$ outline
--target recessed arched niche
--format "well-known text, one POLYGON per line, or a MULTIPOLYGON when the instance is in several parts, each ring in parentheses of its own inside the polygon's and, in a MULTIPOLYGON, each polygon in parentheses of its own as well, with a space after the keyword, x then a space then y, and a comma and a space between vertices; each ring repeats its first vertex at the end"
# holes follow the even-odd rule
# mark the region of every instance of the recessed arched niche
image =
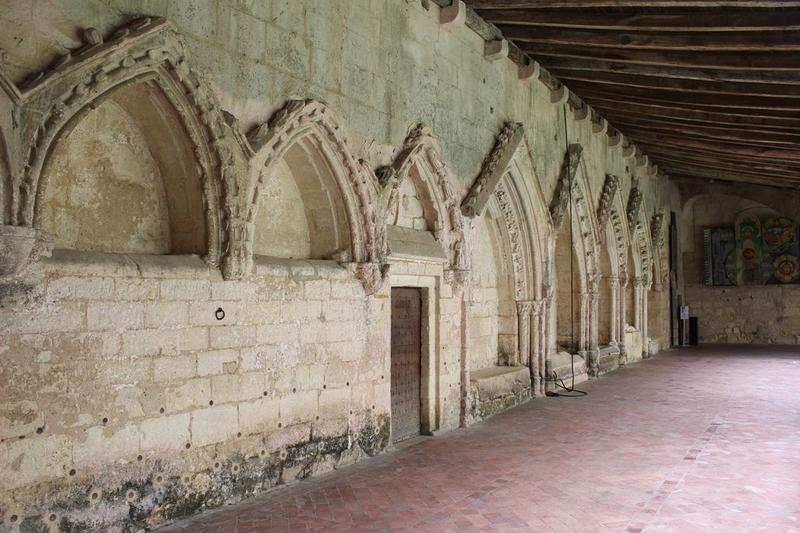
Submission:
POLYGON ((601 277, 599 285, 598 324, 598 345, 603 346, 608 345, 611 340, 612 299, 611 295, 612 291, 611 278, 617 274, 616 270, 612 264, 611 255, 615 250, 609 250, 613 245, 613 234, 611 228, 609 228, 605 243, 599 247, 600 251, 600 267, 601 277))
POLYGON ((390 214, 389 223, 398 226, 421 231, 431 231, 435 230, 436 210, 433 200, 430 196, 416 165, 413 165, 409 171, 408 177, 401 184, 398 191, 398 200, 395 212, 390 214))
POLYGON ((43 168, 35 225, 53 235, 55 248, 97 252, 147 254, 204 254, 207 242, 202 170, 196 159, 193 145, 180 116, 160 87, 154 81, 140 81, 114 90, 93 102, 66 124, 52 147, 43 168))
POLYGON ((339 184, 325 152, 315 136, 307 135, 292 145, 272 168, 261 189, 254 221, 254 232, 253 251, 255 255, 291 259, 332 259, 337 253, 351 249, 350 231, 347 213, 339 184))
POLYGON ((496 366, 501 359, 508 359, 508 355, 516 350, 516 313, 512 291, 511 255, 507 245, 503 238, 503 222, 497 218, 492 209, 487 209, 481 217, 475 219, 474 247, 481 252, 474 255, 472 266, 472 288, 476 303, 472 307, 470 328, 472 353, 470 360, 470 369, 474 370, 496 366))
POLYGON ((577 229, 573 229, 569 219, 565 219, 558 230, 555 246, 555 256, 557 303, 556 313, 557 331, 557 343, 560 350, 573 353, 579 349, 581 318, 581 294, 582 288, 580 266, 579 266, 573 239, 577 239, 577 229))

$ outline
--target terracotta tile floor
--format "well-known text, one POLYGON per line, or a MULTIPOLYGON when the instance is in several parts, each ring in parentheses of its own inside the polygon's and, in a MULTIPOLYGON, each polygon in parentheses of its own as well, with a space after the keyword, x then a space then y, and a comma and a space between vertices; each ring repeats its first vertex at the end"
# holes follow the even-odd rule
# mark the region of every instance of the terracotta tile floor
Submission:
POLYGON ((587 398, 538 399, 465 430, 454 431, 315 479, 280 488, 265 496, 172 525, 170 531, 217 532, 286 531, 674 531, 687 532, 800 531, 800 348, 748 347, 710 347, 668 352, 586 384, 587 398))

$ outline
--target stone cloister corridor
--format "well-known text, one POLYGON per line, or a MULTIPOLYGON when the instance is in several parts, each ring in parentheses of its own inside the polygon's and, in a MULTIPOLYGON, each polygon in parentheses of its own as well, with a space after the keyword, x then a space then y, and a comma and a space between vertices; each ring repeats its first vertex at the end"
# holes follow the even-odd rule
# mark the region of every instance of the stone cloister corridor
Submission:
POLYGON ((800 376, 800 351, 795 349, 757 348, 736 345, 673 350, 584 386, 589 395, 581 398, 550 398, 533 401, 461 431, 425 441, 320 477, 278 490, 274 494, 220 510, 165 528, 165 532, 355 531, 628 531, 732 532, 737 531, 796 531, 800 525, 800 404, 793 389, 800 376))
POLYGON ((158 530, 250 530, 800 531, 798 445, 800 311, 800 0, 0 0, 0 533, 141 533, 158 530))

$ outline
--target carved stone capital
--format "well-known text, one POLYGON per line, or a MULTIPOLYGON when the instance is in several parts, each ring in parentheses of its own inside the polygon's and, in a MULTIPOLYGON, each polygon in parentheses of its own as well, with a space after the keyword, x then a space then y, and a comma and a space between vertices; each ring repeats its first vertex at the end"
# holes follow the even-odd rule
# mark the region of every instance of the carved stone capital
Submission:
POLYGON ((529 316, 532 314, 534 307, 534 301, 517 301, 516 303, 518 316, 522 317, 529 316))
POLYGON ((608 279, 610 288, 613 290, 619 289, 618 288, 620 284, 620 280, 618 276, 609 276, 608 279))

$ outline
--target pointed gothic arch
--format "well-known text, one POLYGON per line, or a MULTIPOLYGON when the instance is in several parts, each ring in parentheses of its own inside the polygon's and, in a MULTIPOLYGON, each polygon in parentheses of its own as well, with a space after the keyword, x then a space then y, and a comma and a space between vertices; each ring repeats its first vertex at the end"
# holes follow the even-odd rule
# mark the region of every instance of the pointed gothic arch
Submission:
MULTIPOLYGON (((382 210, 384 214, 383 218, 388 225, 396 224, 401 214, 401 189, 408 184, 419 196, 418 201, 423 220, 424 230, 432 232, 447 261, 447 268, 452 271, 466 271, 470 269, 466 223, 453 190, 450 174, 437 143, 428 127, 420 123, 413 127, 406 138, 402 147, 391 166, 378 169, 379 180, 383 188, 382 210)), ((376 231, 385 231, 386 226, 382 224, 376 231)), ((380 235, 378 239, 385 242, 385 235, 380 235)))
POLYGON ((322 238, 326 238, 325 231, 337 237, 314 248, 313 257, 332 259, 349 266, 364 284, 369 295, 378 290, 385 274, 383 259, 377 238, 377 214, 376 210, 377 180, 367 165, 355 158, 344 134, 332 111, 322 101, 309 100, 290 100, 266 123, 253 129, 247 137, 251 174, 242 216, 244 228, 241 248, 234 254, 242 264, 230 268, 244 272, 249 271, 252 260, 256 216, 262 204, 261 198, 265 187, 279 163, 285 161, 294 166, 293 174, 303 180, 299 188, 306 211, 320 226, 322 238))
POLYGON ((19 89, 19 97, 14 104, 14 112, 21 127, 15 133, 14 143, 21 149, 22 157, 13 162, 9 219, 12 225, 33 227, 40 222, 42 202, 47 185, 42 172, 57 145, 92 108, 124 90, 143 89, 158 92, 174 113, 189 143, 198 172, 204 202, 205 244, 203 251, 209 264, 218 264, 223 244, 221 198, 225 198, 224 212, 230 213, 232 204, 231 190, 235 189, 228 127, 212 93, 188 65, 181 44, 170 31, 170 24, 162 18, 142 17, 118 29, 105 41, 96 30, 90 28, 84 31, 84 46, 62 57, 54 66, 31 77, 19 89))
POLYGON ((496 221, 501 243, 500 248, 506 250, 509 269, 508 293, 505 297, 515 308, 516 320, 506 320, 504 328, 499 331, 499 335, 515 339, 514 353, 510 360, 510 364, 522 364, 530 367, 535 395, 541 393, 541 382, 544 372, 544 348, 546 344, 546 314, 545 287, 550 250, 549 237, 552 232, 552 226, 523 125, 518 123, 507 123, 498 136, 494 148, 487 157, 480 173, 461 205, 462 210, 467 217, 476 217, 485 212, 487 219, 496 221))

